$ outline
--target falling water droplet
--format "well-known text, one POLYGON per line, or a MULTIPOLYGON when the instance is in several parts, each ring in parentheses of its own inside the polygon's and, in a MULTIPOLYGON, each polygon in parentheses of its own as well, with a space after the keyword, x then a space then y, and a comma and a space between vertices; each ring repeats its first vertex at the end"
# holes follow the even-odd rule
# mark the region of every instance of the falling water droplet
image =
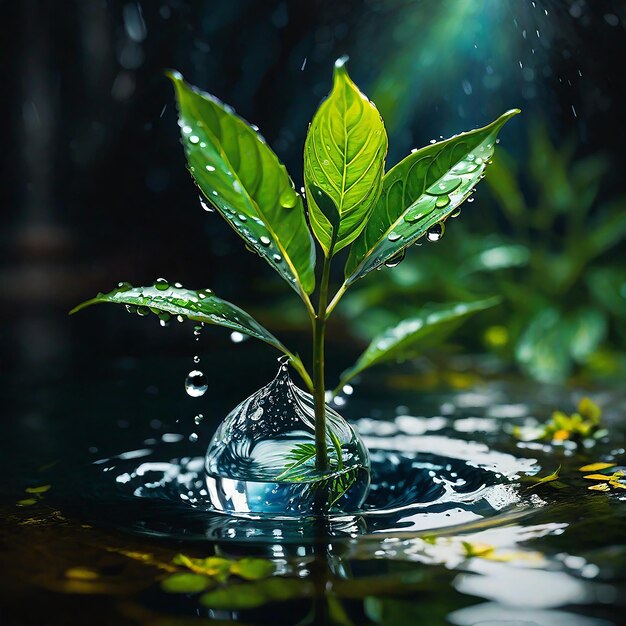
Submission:
POLYGON ((440 241, 444 233, 445 229, 444 223, 440 222, 435 224, 429 228, 426 235, 428 240, 432 242, 440 241))
POLYGON ((169 283, 166 279, 162 278, 158 278, 154 283, 154 286, 157 290, 162 291, 169 289, 169 283))
POLYGON ((206 375, 200 370, 191 370, 185 380, 185 389, 188 395, 192 397, 200 397, 208 390, 208 381, 206 375))
POLYGON ((197 355, 196 354, 193 358, 193 362, 197 364, 200 362, 200 357, 197 355))
POLYGON ((193 443, 197 442, 198 440, 198 434, 196 433, 191 433, 189 436, 189 441, 193 443))
POLYGON ((202 422, 204 418, 203 414, 199 414, 194 417, 194 422, 197 426, 198 425, 202 422))

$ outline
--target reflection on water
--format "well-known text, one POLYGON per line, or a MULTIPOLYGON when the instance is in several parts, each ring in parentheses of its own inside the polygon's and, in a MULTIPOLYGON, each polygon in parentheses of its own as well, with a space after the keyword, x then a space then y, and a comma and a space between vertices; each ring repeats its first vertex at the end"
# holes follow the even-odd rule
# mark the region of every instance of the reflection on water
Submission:
MULTIPOLYGON (((28 474, 28 486, 44 482, 53 486, 45 492, 26 494, 35 504, 12 507, 12 524, 18 523, 22 539, 5 542, 12 563, 29 563, 27 581, 64 594, 126 594, 128 601, 116 607, 115 619, 128 610, 137 623, 154 623, 168 615, 258 623, 332 623, 331 615, 345 614, 353 624, 458 624, 618 626, 615 615, 626 565, 623 530, 626 519, 621 493, 590 491, 578 467, 597 461, 621 461, 624 435, 614 426, 626 407, 620 393, 594 394, 603 406, 612 437, 589 451, 546 444, 530 447, 511 436, 512 426, 546 419, 555 407, 572 408, 580 398, 553 389, 501 384, 448 393, 377 392, 374 399, 359 387, 341 408, 370 449, 372 485, 366 500, 357 512, 301 520, 251 514, 239 519, 214 509, 207 492, 204 451, 220 417, 203 403, 204 420, 196 424, 197 404, 180 423, 167 418, 171 407, 155 403, 141 427, 118 409, 130 405, 133 392, 119 393, 108 423, 119 426, 106 445, 90 437, 92 462, 85 463, 72 453, 52 468, 28 474), (175 593, 160 590, 165 577, 187 573, 198 575, 203 591, 175 593), (262 558, 271 572, 256 579, 241 577, 241 558, 262 558), (230 564, 234 574, 218 580, 206 557, 230 564), (558 484, 536 484, 531 478, 548 475, 562 464, 558 484), (96 448, 114 450, 116 437, 123 452, 97 458, 96 448), (189 440, 189 432, 198 432, 198 443, 189 440)), ((13 566, 0 576, 2 584, 10 579, 13 566)), ((71 436, 57 440, 71 450, 71 436)), ((109 623, 94 613, 94 623, 109 623)))

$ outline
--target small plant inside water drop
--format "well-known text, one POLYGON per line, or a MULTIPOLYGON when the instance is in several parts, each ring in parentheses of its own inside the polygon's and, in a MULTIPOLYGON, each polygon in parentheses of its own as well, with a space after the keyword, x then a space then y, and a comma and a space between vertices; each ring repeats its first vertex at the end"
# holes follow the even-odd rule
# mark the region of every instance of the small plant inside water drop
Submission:
MULTIPOLYGON (((488 125, 415 150, 390 169, 386 169, 387 137, 379 111, 351 80, 343 57, 335 65, 332 91, 321 104, 310 125, 304 145, 304 186, 300 195, 282 163, 257 131, 221 101, 188 85, 177 72, 169 74, 176 92, 182 137, 190 172, 201 192, 200 203, 205 210, 218 212, 242 238, 247 248, 263 258, 299 296, 312 323, 311 367, 250 315, 207 289, 189 290, 160 278, 148 289, 122 283, 109 294, 100 294, 71 311, 99 302, 120 303, 143 317, 155 312, 166 325, 170 317, 193 320, 196 340, 206 323, 229 328, 233 343, 252 336, 278 349, 300 376, 309 394, 293 385, 283 364, 275 381, 243 402, 218 429, 207 454, 207 473, 212 502, 225 510, 269 511, 280 513, 288 501, 274 497, 278 492, 287 496, 291 514, 358 507, 367 489, 368 456, 357 435, 326 403, 324 348, 328 320, 348 289, 375 269, 394 268, 421 238, 436 242, 443 236, 445 219, 458 215, 459 208, 480 181, 491 158, 499 131, 519 110, 510 110, 488 125), (258 475, 267 489, 240 488, 226 497, 224 490, 232 490, 233 480, 253 480, 258 475), (332 271, 342 250, 346 252, 341 285, 331 290, 332 271), (235 450, 246 455, 233 465, 230 444, 238 440, 246 443, 235 450), (284 404, 279 412, 270 408, 279 396, 284 404)), ((349 383, 358 373, 378 363, 414 355, 422 340, 433 335, 442 338, 464 318, 497 303, 492 299, 427 307, 375 338, 353 367, 345 371, 337 389, 353 390, 349 383)), ((199 370, 191 370, 184 383, 189 396, 201 397, 208 389, 207 377, 199 370)))

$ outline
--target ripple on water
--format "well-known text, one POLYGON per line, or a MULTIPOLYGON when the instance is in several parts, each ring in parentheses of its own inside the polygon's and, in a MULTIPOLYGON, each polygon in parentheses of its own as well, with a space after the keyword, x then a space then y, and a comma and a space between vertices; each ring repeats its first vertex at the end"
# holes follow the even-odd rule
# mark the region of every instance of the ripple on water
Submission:
POLYGON ((415 418, 404 415, 391 422, 360 420, 357 424, 371 453, 372 481, 370 492, 361 510, 354 514, 338 514, 324 520, 266 517, 255 515, 234 517, 213 509, 208 498, 203 456, 185 456, 179 453, 189 449, 184 437, 167 437, 153 447, 130 451, 94 462, 89 473, 80 476, 81 488, 89 505, 99 522, 144 534, 193 539, 231 540, 250 539, 296 542, 314 534, 321 524, 325 533, 346 538, 367 535, 386 536, 419 532, 472 523, 512 510, 523 509, 525 504, 515 481, 522 474, 537 471, 536 460, 521 458, 492 449, 484 443, 431 433, 446 427, 444 418, 415 418))

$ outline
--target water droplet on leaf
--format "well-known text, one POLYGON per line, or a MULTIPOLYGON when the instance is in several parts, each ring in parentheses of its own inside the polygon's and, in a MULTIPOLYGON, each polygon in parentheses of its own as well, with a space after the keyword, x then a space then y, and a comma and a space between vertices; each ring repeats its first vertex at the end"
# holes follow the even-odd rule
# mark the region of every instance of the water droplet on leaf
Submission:
POLYGON ((444 233, 445 229, 444 223, 440 222, 435 224, 429 228, 426 235, 428 240, 432 242, 435 242, 440 240, 444 233))
POLYGON ((390 258, 385 261, 385 265, 389 268, 393 268, 400 264, 405 257, 405 249, 402 250, 390 258))
POLYGON ((166 279, 162 278, 158 278, 154 283, 154 286, 157 290, 162 291, 169 289, 169 283, 166 279))

